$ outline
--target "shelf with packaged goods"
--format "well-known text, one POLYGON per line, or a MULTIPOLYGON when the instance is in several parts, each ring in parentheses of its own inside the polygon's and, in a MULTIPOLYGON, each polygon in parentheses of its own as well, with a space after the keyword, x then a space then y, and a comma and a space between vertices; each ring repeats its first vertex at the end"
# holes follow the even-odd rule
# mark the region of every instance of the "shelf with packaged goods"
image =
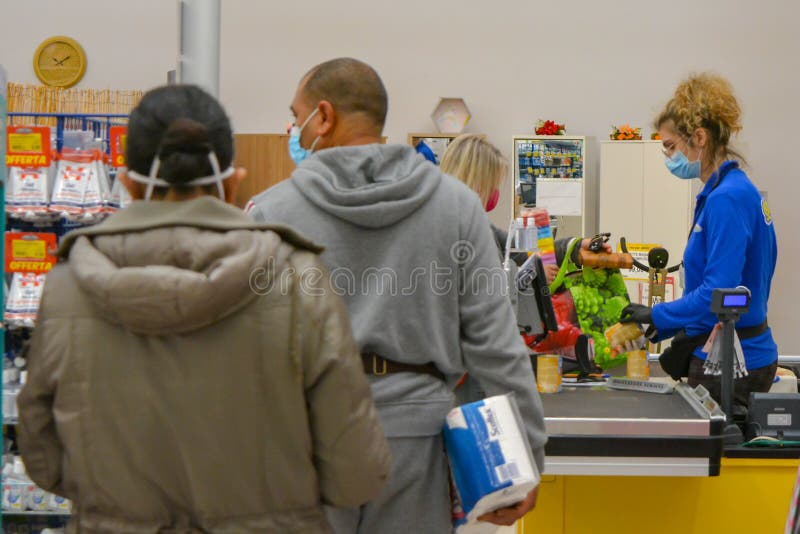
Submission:
POLYGON ((536 180, 542 179, 543 180, 561 180, 568 181, 576 183, 585 179, 581 177, 551 176, 544 175, 538 176, 526 174, 522 174, 519 178, 519 182, 523 184, 535 184, 536 180))
POLYGON ((514 218, 520 218, 525 209, 538 206, 549 210, 553 224, 558 227, 559 237, 581 236, 592 235, 596 231, 595 186, 591 176, 593 154, 589 146, 593 140, 584 136, 544 136, 523 134, 512 136, 512 179, 511 198, 514 218))
POLYGON ((2 516, 47 516, 64 517, 71 516, 71 512, 65 511, 45 511, 23 510, 25 511, 17 510, 10 510, 2 509, 2 516))
MULTIPOLYGON (((127 115, 82 116, 45 114, 9 114, 9 121, 27 124, 27 118, 35 121, 53 119, 56 123, 55 133, 42 131, 39 139, 53 139, 52 148, 59 153, 58 157, 46 158, 44 169, 32 174, 29 168, 0 166, 0 170, 6 189, 0 200, 1 209, 0 230, 6 244, 6 251, 15 251, 15 243, 27 241, 28 249, 21 245, 17 266, 11 257, 6 274, 4 312, 0 326, 4 332, 0 341, 4 346, 2 423, 4 438, 2 514, 3 532, 38 532, 43 528, 62 528, 72 514, 70 502, 64 498, 43 490, 27 477, 18 448, 18 419, 17 396, 25 383, 27 363, 24 356, 34 326, 28 293, 18 297, 26 306, 11 306, 15 280, 26 275, 40 275, 56 262, 52 253, 61 237, 73 229, 98 223, 120 207, 124 188, 112 180, 116 172, 110 163, 111 134, 112 126, 127 121, 127 115), (55 183, 60 175, 65 181, 78 167, 81 171, 79 180, 84 177, 96 187, 88 188, 79 212, 72 209, 66 194, 57 196, 55 183), (20 191, 30 191, 21 187, 16 189, 18 196, 10 195, 12 185, 27 184, 43 176, 47 177, 47 187, 42 182, 36 192, 36 202, 24 198, 20 191), (31 241, 43 242, 40 256, 38 246, 32 248, 31 241), (76 141, 86 142, 79 149, 73 148, 76 141), (25 115, 25 120, 14 121, 20 115, 25 115), (7 169, 15 170, 5 179, 7 169), (114 192, 113 183, 117 184, 117 196, 114 192), (15 467, 18 458, 21 469, 15 467), (32 259, 41 260, 36 266, 32 259), (6 470, 10 463, 15 468, 6 470)), ((20 280, 19 286, 31 286, 26 280, 20 280)), ((6 122, 4 115, 0 115, 2 130, 6 122)), ((36 287, 43 287, 43 282, 36 280, 36 287)))
POLYGON ((72 511, 72 505, 69 500, 46 491, 40 488, 23 473, 17 471, 18 464, 22 465, 21 459, 15 456, 13 473, 4 473, 2 484, 2 515, 7 516, 70 516, 72 511))
POLYGON ((18 424, 18 413, 17 400, 23 384, 15 383, 13 384, 3 384, 3 391, 2 397, 3 401, 2 408, 2 424, 5 426, 14 426, 18 424))

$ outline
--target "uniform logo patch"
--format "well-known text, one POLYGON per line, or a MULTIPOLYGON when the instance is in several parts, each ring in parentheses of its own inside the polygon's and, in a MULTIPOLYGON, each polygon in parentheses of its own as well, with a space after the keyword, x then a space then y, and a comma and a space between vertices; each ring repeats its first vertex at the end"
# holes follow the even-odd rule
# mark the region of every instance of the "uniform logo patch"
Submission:
POLYGON ((766 224, 771 225, 773 221, 772 215, 766 199, 762 199, 761 205, 764 218, 766 224))
POLYGON ((703 231, 703 229, 701 225, 696 223, 693 229, 693 232, 698 233, 703 231))

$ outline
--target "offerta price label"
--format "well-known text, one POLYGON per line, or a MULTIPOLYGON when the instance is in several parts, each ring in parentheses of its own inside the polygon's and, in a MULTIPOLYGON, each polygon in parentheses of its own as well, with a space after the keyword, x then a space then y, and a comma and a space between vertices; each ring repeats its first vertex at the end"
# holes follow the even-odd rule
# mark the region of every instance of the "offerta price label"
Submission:
POLYGON ((50 128, 39 126, 8 126, 6 138, 6 165, 22 167, 50 167, 52 155, 51 151, 50 128))
POLYGON ((49 272, 58 260, 54 254, 57 244, 57 235, 50 233, 8 232, 5 236, 5 272, 9 273, 16 272, 35 273, 40 274, 49 272))

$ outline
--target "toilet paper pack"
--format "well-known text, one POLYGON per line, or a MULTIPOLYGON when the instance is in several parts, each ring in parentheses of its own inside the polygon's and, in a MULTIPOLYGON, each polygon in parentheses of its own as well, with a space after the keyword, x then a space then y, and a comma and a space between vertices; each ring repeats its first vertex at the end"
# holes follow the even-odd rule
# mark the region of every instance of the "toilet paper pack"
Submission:
POLYGON ((508 394, 489 398, 453 409, 448 415, 443 432, 456 490, 456 496, 464 513, 455 523, 456 534, 481 534, 495 532, 497 526, 477 521, 482 514, 519 503, 539 484, 540 475, 531 454, 528 442, 514 398, 508 394))

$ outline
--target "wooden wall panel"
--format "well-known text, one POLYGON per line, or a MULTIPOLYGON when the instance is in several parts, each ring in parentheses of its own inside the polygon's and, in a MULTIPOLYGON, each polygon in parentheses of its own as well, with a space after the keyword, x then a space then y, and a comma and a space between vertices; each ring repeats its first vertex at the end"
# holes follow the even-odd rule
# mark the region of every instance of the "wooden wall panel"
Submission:
MULTIPOLYGON (((243 207, 254 196, 289 177, 296 166, 289 156, 288 147, 289 134, 236 134, 234 138, 235 142, 235 166, 247 168, 248 173, 247 178, 241 183, 236 200, 236 206, 243 207)), ((382 143, 386 143, 388 138, 382 137, 382 143)))
POLYGON ((284 134, 235 134, 235 166, 247 168, 248 173, 247 178, 241 184, 237 195, 236 204, 241 208, 254 196, 289 177, 295 166, 288 153, 288 142, 289 136, 284 134))

